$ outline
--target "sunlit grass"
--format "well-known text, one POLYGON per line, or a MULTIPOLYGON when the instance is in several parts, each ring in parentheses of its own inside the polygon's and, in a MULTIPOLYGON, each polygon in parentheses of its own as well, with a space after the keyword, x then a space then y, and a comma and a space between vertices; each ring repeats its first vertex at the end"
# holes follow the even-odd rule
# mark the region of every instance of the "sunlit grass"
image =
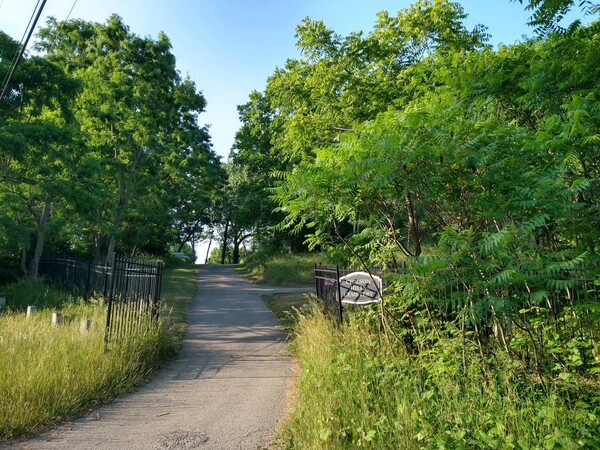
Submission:
POLYGON ((292 346, 300 361, 301 370, 297 398, 289 418, 279 436, 280 447, 294 449, 329 449, 487 448, 495 449, 514 448, 600 448, 600 423, 597 400, 592 397, 576 399, 556 385, 549 387, 546 393, 526 376, 520 366, 498 353, 483 361, 475 344, 467 342, 463 353, 463 340, 449 337, 441 339, 427 352, 419 354, 410 353, 392 336, 387 336, 370 320, 349 316, 349 321, 339 328, 322 314, 316 305, 310 313, 300 316, 295 340, 292 346))
POLYGON ((278 293, 278 294, 262 296, 269 309, 274 313, 274 314, 288 335, 293 335, 298 321, 299 315, 308 308, 311 301, 316 298, 313 294, 305 293, 278 293))
POLYGON ((254 282, 263 284, 283 286, 309 286, 314 285, 314 265, 322 260, 322 255, 316 254, 292 254, 288 255, 279 255, 264 257, 249 257, 240 268, 241 273, 242 273, 254 282))
MULTIPOLYGON (((188 305, 196 290, 196 269, 192 266, 167 269, 163 277, 163 301, 160 324, 139 337, 110 344, 107 352, 105 345, 106 306, 101 302, 82 302, 39 284, 33 283, 26 285, 26 299, 16 301, 0 314, 0 439, 13 437, 37 430, 40 426, 58 421, 80 413, 91 407, 107 402, 133 389, 150 378, 153 373, 175 355, 185 329, 185 314, 188 305), (23 305, 37 298, 38 312, 34 317, 26 317, 23 305), (52 325, 52 313, 61 310, 63 318, 62 325, 52 325), (91 319, 91 329, 82 332, 80 322, 85 319, 91 319)), ((19 295, 19 289, 11 289, 11 295, 19 295)))

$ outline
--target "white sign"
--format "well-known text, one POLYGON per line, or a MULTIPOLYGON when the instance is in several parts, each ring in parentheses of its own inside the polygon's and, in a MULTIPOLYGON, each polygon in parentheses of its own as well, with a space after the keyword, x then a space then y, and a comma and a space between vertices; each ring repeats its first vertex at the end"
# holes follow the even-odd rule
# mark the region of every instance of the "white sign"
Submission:
POLYGON ((380 302, 381 301, 382 279, 377 276, 372 276, 365 272, 354 272, 340 278, 339 282, 341 299, 341 303, 361 305, 380 302))

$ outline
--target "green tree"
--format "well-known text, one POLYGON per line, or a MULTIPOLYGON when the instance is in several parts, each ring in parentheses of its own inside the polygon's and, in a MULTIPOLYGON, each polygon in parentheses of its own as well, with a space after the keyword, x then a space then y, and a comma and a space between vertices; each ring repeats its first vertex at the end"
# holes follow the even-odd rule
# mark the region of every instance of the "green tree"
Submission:
MULTIPOLYGON (((72 187, 79 174, 78 166, 83 156, 74 138, 76 130, 74 126, 71 106, 77 87, 75 81, 54 64, 41 57, 30 57, 22 60, 14 74, 7 94, 0 103, 0 134, 2 138, 2 156, 3 166, 0 192, 3 234, 7 239, 2 248, 4 252, 13 253, 18 249, 21 254, 21 266, 24 273, 37 276, 39 258, 42 256, 51 222, 54 208, 73 202, 76 195, 72 187)), ((18 44, 5 34, 0 32, 0 60, 3 74, 8 71, 8 65, 16 51, 18 44)))
POLYGON ((95 178, 101 188, 98 194, 98 206, 93 217, 88 217, 90 239, 97 259, 103 251, 107 262, 111 263, 117 248, 130 252, 164 253, 170 244, 169 237, 175 229, 185 235, 173 238, 182 244, 196 234, 219 184, 216 180, 222 176, 218 168, 219 163, 211 148, 207 130, 197 124, 198 115, 204 110, 205 100, 190 79, 182 79, 176 68, 169 40, 163 32, 155 39, 134 35, 118 16, 113 16, 104 24, 75 20, 60 22, 50 18, 47 28, 41 30, 38 48, 47 52, 48 58, 57 63, 82 84, 82 92, 76 98, 77 117, 89 149, 100 166, 95 178))
POLYGON ((312 158, 317 148, 339 142, 341 135, 354 129, 357 124, 374 118, 391 107, 400 107, 412 97, 411 68, 418 62, 433 54, 484 48, 487 37, 484 26, 478 26, 470 31, 463 24, 466 15, 461 5, 445 0, 420 0, 406 9, 400 10, 394 18, 384 11, 380 12, 374 30, 364 36, 361 31, 343 38, 326 27, 324 23, 306 18, 296 29, 297 45, 306 59, 288 60, 283 69, 278 69, 268 80, 266 91, 273 109, 278 113, 281 130, 275 135, 274 144, 281 155, 294 162, 312 158))
POLYGON ((242 126, 236 134, 235 141, 229 156, 229 183, 230 209, 228 213, 232 233, 229 234, 233 244, 233 260, 237 262, 239 254, 239 245, 251 236, 253 245, 273 251, 287 251, 299 247, 297 238, 276 230, 275 226, 284 218, 281 213, 276 212, 277 205, 271 198, 271 191, 276 182, 276 174, 287 169, 291 165, 280 157, 272 142, 273 136, 278 133, 280 120, 271 105, 270 100, 266 94, 253 91, 246 104, 238 106, 238 112, 242 126))
POLYGON ((340 240, 355 264, 397 266, 400 259, 407 259, 412 271, 398 277, 405 301, 414 302, 460 280, 461 289, 440 300, 460 321, 480 326, 500 316, 515 317, 517 311, 549 303, 549 295, 565 288, 562 271, 578 268, 586 261, 592 265, 598 260, 597 168, 598 140, 596 71, 598 66, 596 47, 598 23, 566 33, 493 51, 442 53, 417 65, 412 73, 418 84, 430 80, 431 84, 399 111, 389 111, 356 127, 354 134, 346 134, 339 145, 318 148, 314 161, 304 161, 286 176, 276 195, 287 216, 284 227, 312 227, 311 245, 331 245, 340 240), (355 225, 351 233, 342 228, 344 222, 355 225), (419 258, 424 243, 428 250, 419 258), (510 288, 511 301, 506 300, 510 288))
POLYGON ((591 15, 598 12, 599 4, 588 0, 581 0, 577 2, 574 0, 525 0, 518 0, 521 4, 526 3, 526 9, 534 12, 530 18, 529 24, 536 27, 536 33, 543 35, 553 32, 564 30, 560 24, 567 14, 573 7, 575 3, 578 3, 579 8, 583 11, 585 15, 591 15))

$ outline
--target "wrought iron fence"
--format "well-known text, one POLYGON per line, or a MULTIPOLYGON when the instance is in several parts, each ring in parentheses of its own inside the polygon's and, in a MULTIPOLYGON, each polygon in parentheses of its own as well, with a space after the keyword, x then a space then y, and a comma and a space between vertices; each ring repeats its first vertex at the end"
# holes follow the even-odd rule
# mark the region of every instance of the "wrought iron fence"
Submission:
POLYGON ((113 267, 70 258, 59 258, 53 257, 40 259, 39 272, 49 282, 86 299, 96 295, 103 297, 107 304, 106 334, 105 339, 107 343, 113 339, 138 334, 146 329, 158 319, 162 274, 162 263, 146 263, 116 257, 113 267))
MULTIPOLYGON (((322 301, 325 312, 330 315, 340 324, 343 320, 343 316, 344 308, 342 300, 342 294, 340 286, 340 278, 355 271, 348 269, 342 269, 337 265, 334 267, 330 267, 319 264, 315 264, 315 270, 314 268, 316 294, 322 301)), ((373 273, 375 276, 380 274, 378 271, 373 273)))
POLYGON ((110 268, 106 266, 97 264, 89 261, 84 261, 72 258, 58 257, 45 257, 40 259, 39 266, 39 274, 53 284, 87 300, 92 296, 99 295, 106 297, 110 272, 110 268))
POLYGON ((343 307, 341 301, 339 281, 340 275, 340 270, 338 266, 335 266, 334 268, 322 266, 321 264, 315 264, 315 280, 316 294, 323 302, 323 307, 326 313, 330 314, 339 323, 341 323, 343 319, 343 307))
MULTIPOLYGON (((526 307, 543 307, 547 314, 556 316, 567 306, 585 307, 588 302, 597 302, 600 298, 600 283, 597 277, 590 276, 590 271, 576 270, 565 272, 554 279, 544 279, 535 284, 510 285, 501 289, 491 291, 487 289, 475 289, 448 275, 449 271, 441 270, 433 274, 428 283, 420 284, 419 291, 421 298, 431 302, 439 308, 443 316, 449 317, 447 308, 453 309, 460 308, 460 305, 472 304, 487 297, 495 297, 505 300, 507 310, 516 309, 513 314, 526 307)), ((339 266, 331 267, 315 264, 315 279, 316 295, 322 300, 324 309, 341 324, 344 311, 340 289, 340 278, 353 271, 346 269, 340 269, 339 266)), ((404 266, 401 272, 410 278, 419 279, 404 266)), ((480 301, 481 307, 485 308, 488 302, 480 301)), ((374 274, 381 275, 376 270, 374 274)))
POLYGON ((107 301, 108 306, 106 328, 106 343, 114 338, 130 335, 135 335, 145 331, 158 317, 162 275, 162 263, 151 264, 116 258, 107 301))

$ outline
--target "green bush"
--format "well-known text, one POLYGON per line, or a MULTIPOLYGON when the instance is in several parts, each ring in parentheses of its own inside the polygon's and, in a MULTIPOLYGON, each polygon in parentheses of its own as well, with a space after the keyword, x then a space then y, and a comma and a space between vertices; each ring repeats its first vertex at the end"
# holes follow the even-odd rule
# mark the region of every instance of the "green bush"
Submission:
POLYGON ((68 293, 47 285, 38 280, 24 279, 13 284, 0 288, 0 295, 7 298, 7 308, 13 311, 22 311, 26 310, 28 306, 34 306, 38 309, 51 308, 59 308, 63 306, 78 301, 72 295, 68 293))
POLYGON ((598 395, 584 389, 572 390, 558 384, 548 386, 546 391, 531 376, 523 366, 499 350, 482 357, 477 345, 469 335, 463 336, 459 330, 450 330, 430 343, 428 350, 416 354, 408 351, 395 336, 385 333, 369 315, 349 315, 349 321, 338 328, 325 317, 316 305, 310 314, 300 316, 294 347, 300 361, 301 369, 297 400, 290 417, 280 436, 282 446, 289 448, 313 448, 330 449, 353 448, 496 448, 598 448, 600 444, 600 403, 598 395))

